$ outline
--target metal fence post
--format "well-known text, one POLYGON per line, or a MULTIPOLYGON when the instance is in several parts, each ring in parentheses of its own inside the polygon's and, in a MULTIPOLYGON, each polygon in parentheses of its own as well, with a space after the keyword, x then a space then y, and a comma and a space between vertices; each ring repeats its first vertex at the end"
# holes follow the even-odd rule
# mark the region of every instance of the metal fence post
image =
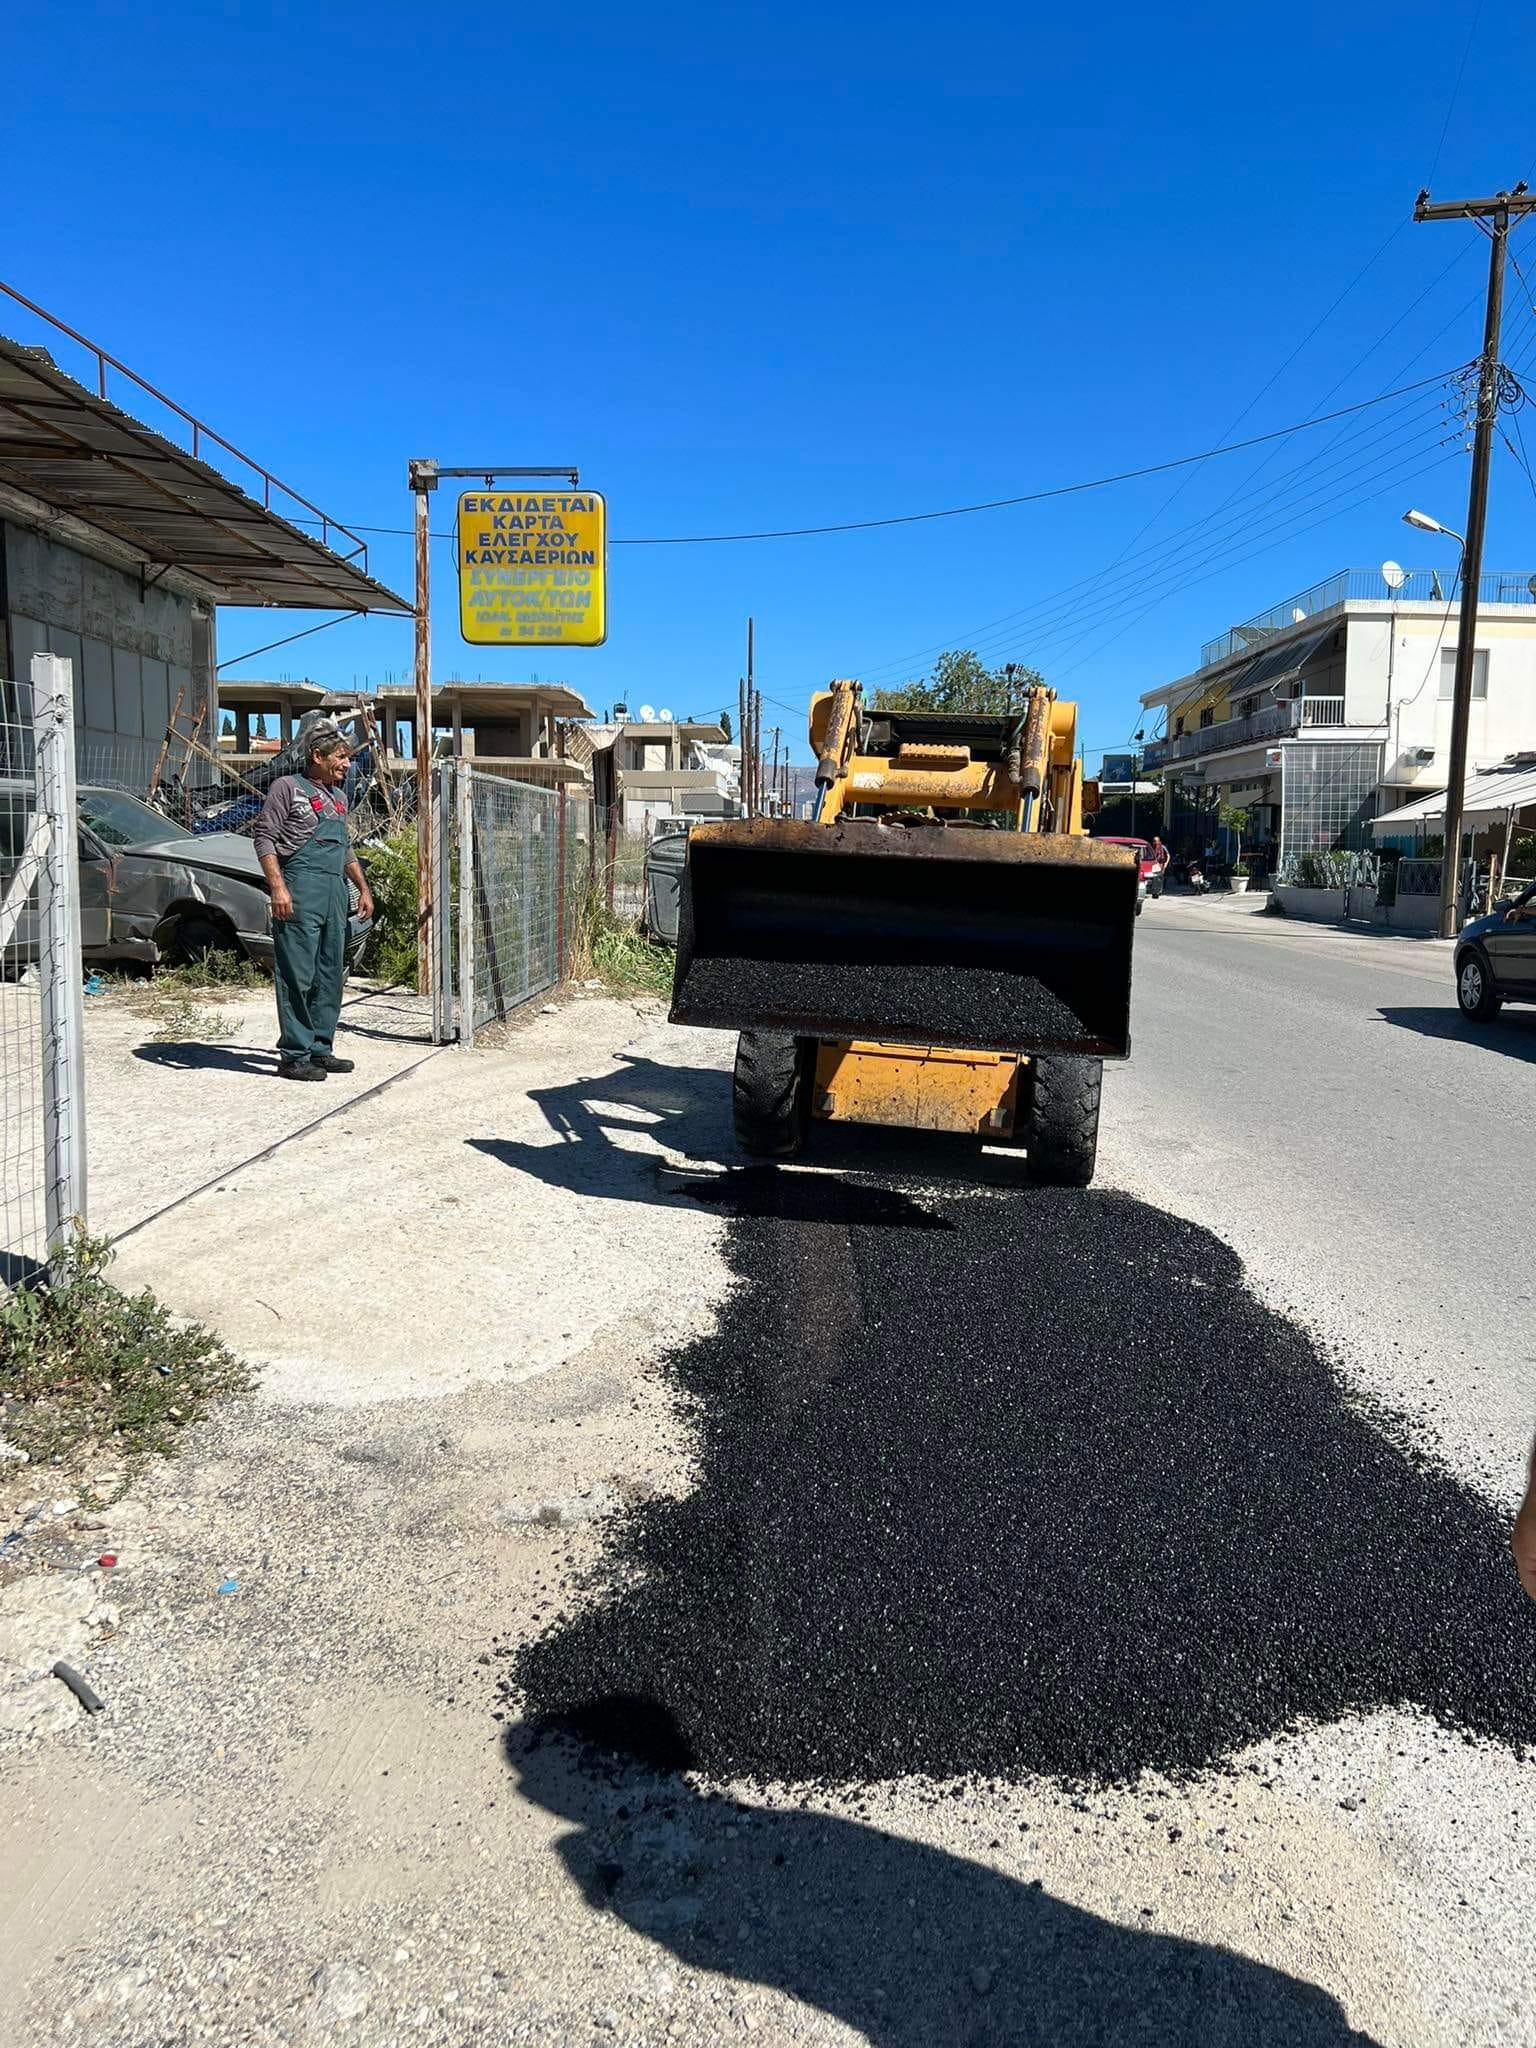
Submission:
POLYGON ((468 1048, 474 1044, 477 998, 474 940, 477 890, 480 884, 475 862, 473 771, 461 761, 456 768, 458 877, 457 964, 459 1042, 468 1048))
POLYGON ((38 810, 51 829, 39 882, 38 939, 42 1031, 45 1205, 48 1252, 52 1259, 64 1251, 76 1223, 87 1218, 87 1190, 83 1007, 72 665, 67 659, 40 653, 31 660, 38 810))
POLYGON ((453 1036, 453 934, 450 914, 452 863, 450 839, 452 828, 452 805, 444 801, 444 783, 449 764, 437 763, 428 777, 430 819, 429 844, 434 915, 427 936, 431 965, 433 1040, 439 1044, 449 1043, 453 1036))

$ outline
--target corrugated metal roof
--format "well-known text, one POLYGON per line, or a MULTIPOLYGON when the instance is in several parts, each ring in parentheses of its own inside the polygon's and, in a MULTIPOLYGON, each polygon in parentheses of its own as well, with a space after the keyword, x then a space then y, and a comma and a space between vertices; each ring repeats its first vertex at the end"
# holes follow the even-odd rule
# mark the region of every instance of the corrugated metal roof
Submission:
MULTIPOLYGON (((1536 805, 1536 767, 1475 771, 1464 784, 1464 820, 1468 823, 1501 820, 1511 810, 1518 811, 1536 805)), ((1435 824, 1444 818, 1445 794, 1444 790, 1400 807, 1371 821, 1373 834, 1394 833, 1419 824, 1435 824)))
MULTIPOLYGON (((212 586, 219 600, 228 604, 410 613, 412 605, 367 574, 364 544, 350 560, 283 518, 203 461, 64 374, 46 351, 0 336, 0 480, 129 544, 157 565, 180 569, 212 586)), ((320 515, 321 531, 346 532, 320 515)))

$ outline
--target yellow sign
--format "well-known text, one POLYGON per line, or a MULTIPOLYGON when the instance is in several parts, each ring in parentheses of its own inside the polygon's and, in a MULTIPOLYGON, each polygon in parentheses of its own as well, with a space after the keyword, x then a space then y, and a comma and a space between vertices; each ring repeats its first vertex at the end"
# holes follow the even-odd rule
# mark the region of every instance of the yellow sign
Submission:
POLYGON ((606 506, 602 495, 574 487, 566 490, 481 490, 462 493, 458 502, 456 537, 459 572, 461 631, 466 642, 478 645, 599 646, 606 638, 606 506))

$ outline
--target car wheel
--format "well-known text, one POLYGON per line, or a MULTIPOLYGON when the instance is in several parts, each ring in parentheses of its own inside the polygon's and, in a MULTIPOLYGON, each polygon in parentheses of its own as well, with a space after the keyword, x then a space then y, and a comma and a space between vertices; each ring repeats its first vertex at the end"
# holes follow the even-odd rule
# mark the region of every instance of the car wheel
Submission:
POLYGON ((168 933, 159 940, 160 957, 166 965, 193 966, 214 953, 239 955, 240 948, 231 929, 212 915, 189 912, 178 917, 168 933))
POLYGON ((1462 956, 1457 969, 1457 1000, 1463 1015, 1477 1022, 1490 1021, 1498 1015, 1502 1007, 1502 999, 1496 991, 1486 956, 1478 949, 1471 949, 1462 956))

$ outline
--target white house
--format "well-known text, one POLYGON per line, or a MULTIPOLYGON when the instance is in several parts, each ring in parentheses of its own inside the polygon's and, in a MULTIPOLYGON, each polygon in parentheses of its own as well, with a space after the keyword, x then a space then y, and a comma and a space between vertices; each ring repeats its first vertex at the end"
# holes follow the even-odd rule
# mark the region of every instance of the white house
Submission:
MULTIPOLYGON (((1340 573, 1208 642, 1196 671, 1142 694, 1147 713, 1165 717, 1165 733, 1145 748, 1145 766, 1165 772, 1165 831, 1172 844, 1208 834, 1219 804, 1246 809, 1245 843, 1277 862, 1308 852, 1367 846, 1373 817, 1445 787, 1458 621, 1452 571, 1411 571, 1392 589, 1378 568, 1340 573)), ((1536 577, 1522 571, 1486 573, 1480 589, 1468 760, 1470 770, 1536 745, 1536 577)))

